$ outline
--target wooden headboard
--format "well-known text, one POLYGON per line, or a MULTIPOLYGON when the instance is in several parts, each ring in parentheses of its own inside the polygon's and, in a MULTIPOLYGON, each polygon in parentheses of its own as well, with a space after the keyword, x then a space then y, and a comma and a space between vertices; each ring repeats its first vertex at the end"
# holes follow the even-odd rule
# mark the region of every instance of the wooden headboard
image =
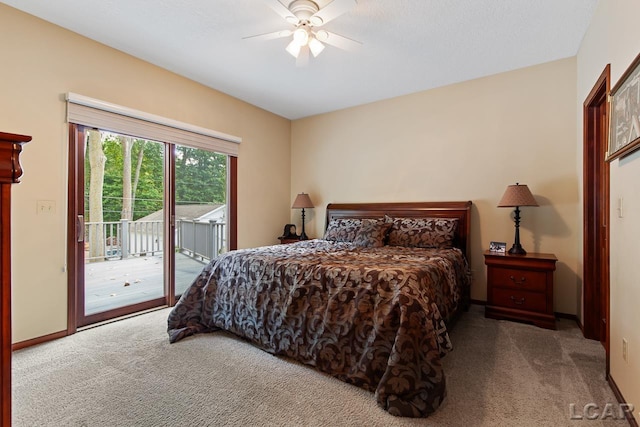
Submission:
POLYGON ((454 202, 418 202, 396 203, 351 203, 345 204, 331 203, 326 206, 326 227, 332 218, 382 218, 385 214, 394 217, 435 217, 458 218, 459 222, 456 239, 453 244, 463 251, 468 261, 470 256, 470 219, 471 201, 454 202))

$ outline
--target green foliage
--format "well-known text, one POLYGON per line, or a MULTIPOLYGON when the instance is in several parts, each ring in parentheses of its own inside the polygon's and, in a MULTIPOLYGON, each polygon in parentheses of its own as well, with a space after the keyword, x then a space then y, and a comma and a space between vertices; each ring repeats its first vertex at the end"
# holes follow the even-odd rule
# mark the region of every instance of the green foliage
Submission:
POLYGON ((176 205, 206 203, 212 204, 217 203, 226 203, 226 155, 214 153, 199 149, 181 146, 176 146, 176 205))
MULTIPOLYGON (((226 202, 226 155, 219 154, 198 149, 180 146, 176 146, 176 204, 209 204, 226 202)), ((132 174, 135 174, 139 152, 143 149, 143 160, 141 164, 139 178, 136 188, 134 188, 133 219, 136 220, 163 208, 164 180, 164 144, 140 139, 135 139, 132 145, 132 174)), ((107 159, 105 167, 103 191, 103 213, 105 222, 120 220, 122 209, 122 182, 123 160, 122 145, 115 134, 103 132, 103 150, 107 159)), ((85 214, 88 219, 88 195, 91 170, 88 163, 88 155, 85 155, 85 214)))

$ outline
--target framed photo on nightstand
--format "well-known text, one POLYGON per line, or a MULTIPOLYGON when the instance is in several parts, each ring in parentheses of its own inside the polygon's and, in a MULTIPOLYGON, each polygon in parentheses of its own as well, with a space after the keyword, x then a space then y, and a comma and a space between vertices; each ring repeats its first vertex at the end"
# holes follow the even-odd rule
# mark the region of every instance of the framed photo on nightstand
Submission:
POLYGON ((296 226, 293 224, 286 224, 284 227, 283 234, 281 237, 285 239, 298 239, 299 237, 296 232, 296 226))
POLYGON ((490 252, 499 253, 503 254, 506 253, 506 242, 497 242, 491 241, 489 246, 489 250, 490 252))

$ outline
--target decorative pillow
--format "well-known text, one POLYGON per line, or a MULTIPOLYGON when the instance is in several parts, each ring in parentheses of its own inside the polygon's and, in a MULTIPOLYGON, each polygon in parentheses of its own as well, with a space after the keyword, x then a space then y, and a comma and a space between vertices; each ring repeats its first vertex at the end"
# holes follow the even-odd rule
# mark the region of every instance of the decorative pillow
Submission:
POLYGON ((386 222, 382 220, 376 220, 366 219, 362 221, 362 225, 353 242, 358 246, 363 247, 380 247, 384 246, 387 233, 392 224, 393 223, 386 222))
POLYGON ((452 248, 458 224, 458 218, 394 218, 393 224, 389 232, 388 244, 392 246, 416 247, 429 248, 452 248))
POLYGON ((329 223, 325 232, 324 239, 339 242, 353 242, 362 225, 362 219, 350 218, 334 218, 329 223))

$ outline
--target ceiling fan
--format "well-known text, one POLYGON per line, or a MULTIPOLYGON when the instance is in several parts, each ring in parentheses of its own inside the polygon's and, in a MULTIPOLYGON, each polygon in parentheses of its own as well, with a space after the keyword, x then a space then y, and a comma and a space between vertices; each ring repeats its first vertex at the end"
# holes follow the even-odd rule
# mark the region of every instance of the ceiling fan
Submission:
POLYGON ((246 37, 243 39, 268 40, 292 36, 292 41, 286 46, 286 51, 296 58, 296 65, 303 66, 307 64, 309 59, 309 52, 316 58, 325 48, 324 43, 346 50, 359 46, 361 43, 346 37, 318 28, 343 14, 356 5, 356 0, 334 0, 321 9, 316 2, 309 0, 291 0, 287 8, 278 0, 263 0, 277 13, 283 17, 289 23, 295 28, 246 37))

